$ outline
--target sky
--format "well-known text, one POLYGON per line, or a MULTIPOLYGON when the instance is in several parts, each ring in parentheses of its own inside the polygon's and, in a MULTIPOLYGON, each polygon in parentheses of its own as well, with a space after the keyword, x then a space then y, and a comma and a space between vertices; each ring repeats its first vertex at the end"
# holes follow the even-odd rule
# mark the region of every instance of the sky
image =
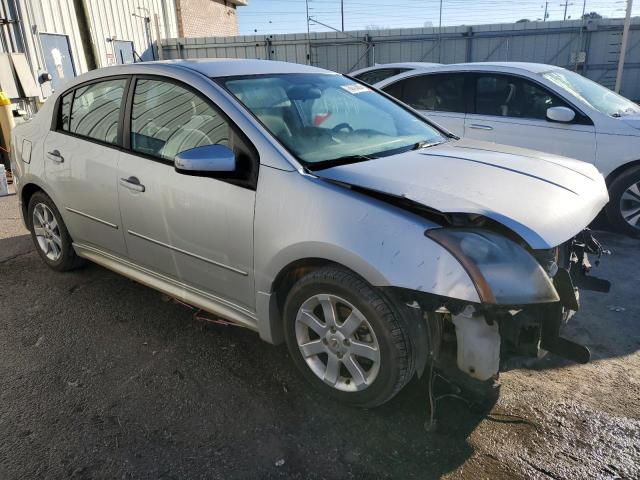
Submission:
MULTIPOLYGON (((467 24, 508 23, 524 18, 532 20, 542 20, 547 3, 548 20, 563 20, 565 7, 563 3, 568 2, 567 18, 581 18, 584 0, 555 0, 547 2, 539 0, 442 0, 442 26, 467 24)), ((371 26, 386 28, 405 28, 429 26, 439 26, 440 0, 343 0, 345 30, 361 30, 371 26)), ((248 6, 238 8, 240 34, 302 33, 307 31, 305 0, 248 0, 248 6)), ((309 16, 335 29, 341 30, 340 0, 308 0, 309 16)), ((624 17, 626 0, 586 0, 586 12, 596 11, 606 17, 613 18, 624 17)), ((310 31, 330 31, 328 27, 311 22, 310 31)), ((640 15, 640 0, 635 0, 632 12, 634 16, 640 15)))

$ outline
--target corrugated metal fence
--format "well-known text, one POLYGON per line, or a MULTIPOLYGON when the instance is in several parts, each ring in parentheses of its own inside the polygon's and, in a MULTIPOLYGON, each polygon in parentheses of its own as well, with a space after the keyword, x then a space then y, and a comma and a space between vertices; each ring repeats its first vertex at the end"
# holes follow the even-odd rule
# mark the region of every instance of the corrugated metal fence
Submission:
MULTIPOLYGON (((614 86, 616 69, 620 51, 623 21, 619 19, 600 19, 586 21, 532 22, 509 24, 445 27, 439 32, 437 28, 399 29, 375 31, 330 32, 299 34, 166 39, 162 43, 165 58, 260 58, 310 64, 340 72, 346 72, 380 63, 415 61, 450 63, 490 61, 524 61, 551 64, 577 70, 592 79, 610 88, 614 86)), ((636 18, 632 22, 622 85, 622 94, 632 99, 640 99, 640 19, 636 18)))

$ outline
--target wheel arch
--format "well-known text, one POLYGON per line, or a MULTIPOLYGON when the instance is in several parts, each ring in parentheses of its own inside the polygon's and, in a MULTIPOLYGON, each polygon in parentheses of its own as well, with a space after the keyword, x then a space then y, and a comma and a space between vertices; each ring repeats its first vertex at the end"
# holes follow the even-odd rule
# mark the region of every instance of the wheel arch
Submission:
POLYGON ((361 269, 354 265, 349 264, 329 255, 320 256, 302 256, 289 260, 277 269, 277 273, 273 276, 272 280, 263 282, 263 291, 259 288, 257 292, 257 305, 258 327, 261 338, 273 344, 281 344, 284 340, 282 314, 287 295, 294 284, 305 275, 315 270, 330 266, 346 270, 361 277, 373 285, 379 282, 382 277, 379 271, 374 272, 369 271, 372 267, 361 269), (363 275, 362 270, 367 270, 363 275))
POLYGON ((43 192, 51 198, 51 195, 39 184, 35 182, 29 182, 22 185, 20 192, 20 202, 21 212, 23 216, 23 221, 27 229, 31 230, 31 222, 28 216, 28 210, 29 202, 33 195, 38 192, 43 192))
POLYGON ((608 174, 605 180, 607 187, 610 187, 614 180, 622 174, 630 169, 640 167, 640 159, 625 163, 621 165, 608 174))

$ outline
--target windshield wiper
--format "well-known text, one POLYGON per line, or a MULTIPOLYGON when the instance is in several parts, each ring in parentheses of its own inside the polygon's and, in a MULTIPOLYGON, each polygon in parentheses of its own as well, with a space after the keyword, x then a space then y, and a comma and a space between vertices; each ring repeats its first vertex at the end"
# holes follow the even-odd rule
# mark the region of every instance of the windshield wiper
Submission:
POLYGON ((438 141, 432 142, 426 141, 422 141, 412 145, 414 146, 410 149, 413 150, 417 150, 434 146, 441 144, 444 141, 438 141))
POLYGON ((371 155, 348 155, 340 157, 333 159, 325 160, 317 162, 309 162, 307 165, 308 168, 312 170, 319 170, 336 166, 349 164, 362 162, 372 160, 378 158, 378 157, 371 155))

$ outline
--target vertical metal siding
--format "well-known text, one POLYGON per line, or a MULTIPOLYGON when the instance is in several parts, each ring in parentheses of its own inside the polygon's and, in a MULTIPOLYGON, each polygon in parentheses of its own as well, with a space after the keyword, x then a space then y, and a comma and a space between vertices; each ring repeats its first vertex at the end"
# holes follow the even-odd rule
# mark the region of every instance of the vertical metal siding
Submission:
MULTIPOLYGON (((601 19, 594 22, 580 34, 581 20, 447 27, 443 27, 440 42, 437 28, 394 29, 377 31, 327 32, 312 32, 308 40, 306 34, 253 35, 233 37, 173 38, 162 40, 167 58, 227 57, 234 58, 257 58, 306 63, 307 45, 311 44, 310 63, 334 71, 347 72, 377 63, 413 61, 452 63, 487 61, 522 61, 552 64, 573 69, 572 53, 587 51, 587 62, 578 70, 584 75, 612 89, 619 52, 620 33, 624 22, 620 19, 601 19)), ((632 22, 621 94, 633 99, 640 99, 640 20, 636 18, 632 22)))

